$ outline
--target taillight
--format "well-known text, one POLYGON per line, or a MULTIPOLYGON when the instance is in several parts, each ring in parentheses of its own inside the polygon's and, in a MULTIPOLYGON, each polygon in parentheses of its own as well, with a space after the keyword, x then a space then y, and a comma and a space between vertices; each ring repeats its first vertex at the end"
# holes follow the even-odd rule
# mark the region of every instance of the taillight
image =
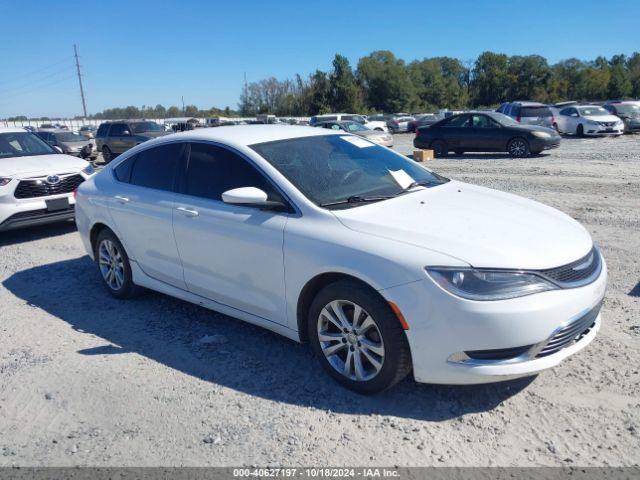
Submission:
POLYGON ((521 120, 521 118, 522 117, 518 116, 517 115, 516 120, 519 124, 521 120))
POLYGON ((77 188, 73 190, 73 198, 75 199, 77 196, 77 188))

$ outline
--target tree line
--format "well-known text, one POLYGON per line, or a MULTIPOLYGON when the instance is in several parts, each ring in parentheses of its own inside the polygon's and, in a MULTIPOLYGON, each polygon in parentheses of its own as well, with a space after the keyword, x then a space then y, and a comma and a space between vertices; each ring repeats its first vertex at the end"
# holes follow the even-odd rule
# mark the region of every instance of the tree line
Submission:
MULTIPOLYGON (((493 107, 510 100, 534 100, 547 103, 569 100, 593 101, 619 98, 640 97, 640 52, 634 52, 631 56, 615 55, 608 59, 601 56, 589 61, 570 58, 551 65, 541 55, 511 56, 500 53, 484 52, 474 61, 464 62, 452 57, 436 57, 406 62, 389 51, 376 51, 358 60, 355 70, 345 56, 335 54, 330 71, 317 70, 305 78, 298 74, 292 79, 281 80, 271 77, 250 83, 243 88, 237 110, 213 108, 202 110, 194 105, 187 105, 183 109, 176 106, 130 106, 106 109, 89 117, 97 119, 198 117, 225 116, 252 116, 259 113, 268 113, 280 116, 306 116, 331 112, 427 112, 445 108, 453 110, 475 107, 493 107)), ((28 120, 21 115, 7 120, 28 120)))
POLYGON ((579 100, 592 101, 640 96, 640 53, 634 52, 631 56, 615 55, 608 59, 601 57, 588 61, 570 58, 551 65, 541 55, 515 56, 485 51, 474 61, 466 64, 458 59, 449 57, 432 57, 407 63, 389 51, 377 51, 359 59, 356 68, 352 68, 347 58, 337 53, 328 72, 317 70, 305 79, 298 75, 293 79, 279 80, 273 77, 250 83, 243 90, 239 105, 239 113, 246 116, 258 113, 270 113, 281 116, 301 116, 332 112, 363 112, 435 111, 441 108, 462 109, 473 107, 494 107, 503 102, 520 99, 551 103, 566 100, 579 100))

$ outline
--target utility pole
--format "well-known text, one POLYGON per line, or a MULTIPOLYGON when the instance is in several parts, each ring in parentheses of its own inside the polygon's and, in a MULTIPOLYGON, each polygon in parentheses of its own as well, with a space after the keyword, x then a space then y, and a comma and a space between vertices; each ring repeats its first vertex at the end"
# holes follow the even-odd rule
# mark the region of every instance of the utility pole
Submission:
POLYGON ((77 47, 75 43, 74 46, 74 52, 78 78, 82 103, 83 108, 84 118, 87 118, 87 112, 85 98, 82 81, 81 77, 80 66, 78 56, 77 47))
POLYGON ((185 114, 185 109, 184 100, 184 96, 181 96, 182 106, 182 113, 184 117, 185 114))

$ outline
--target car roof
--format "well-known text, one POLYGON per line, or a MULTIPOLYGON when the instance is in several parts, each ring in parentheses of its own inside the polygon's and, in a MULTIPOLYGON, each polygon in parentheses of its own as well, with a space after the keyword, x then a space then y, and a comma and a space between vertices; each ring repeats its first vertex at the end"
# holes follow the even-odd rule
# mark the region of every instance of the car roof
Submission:
POLYGON ((181 140, 205 140, 218 142, 238 146, 249 146, 255 144, 281 140, 314 136, 339 135, 345 135, 344 132, 305 126, 282 125, 266 124, 256 124, 254 125, 242 125, 226 126, 211 128, 203 128, 167 135, 158 139, 177 139, 179 136, 181 140))
POLYGON ((24 128, 20 127, 0 127, 0 133, 12 133, 27 132, 24 128))

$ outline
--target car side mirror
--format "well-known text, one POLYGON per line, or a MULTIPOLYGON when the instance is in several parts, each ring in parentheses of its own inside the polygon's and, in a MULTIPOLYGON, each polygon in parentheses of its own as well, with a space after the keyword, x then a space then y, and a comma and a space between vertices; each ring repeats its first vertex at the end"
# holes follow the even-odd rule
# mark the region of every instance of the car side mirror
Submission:
POLYGON ((62 154, 63 152, 63 150, 58 146, 55 146, 51 147, 55 150, 56 150, 57 153, 62 154))
POLYGON ((286 205, 279 201, 269 201, 268 198, 267 193, 260 189, 255 187, 239 187, 241 188, 232 189, 222 193, 222 198, 223 202, 228 204, 258 207, 263 209, 278 210, 286 210, 286 205))
POLYGON ((122 133, 123 136, 131 136, 131 132, 128 130, 124 130, 122 133))

